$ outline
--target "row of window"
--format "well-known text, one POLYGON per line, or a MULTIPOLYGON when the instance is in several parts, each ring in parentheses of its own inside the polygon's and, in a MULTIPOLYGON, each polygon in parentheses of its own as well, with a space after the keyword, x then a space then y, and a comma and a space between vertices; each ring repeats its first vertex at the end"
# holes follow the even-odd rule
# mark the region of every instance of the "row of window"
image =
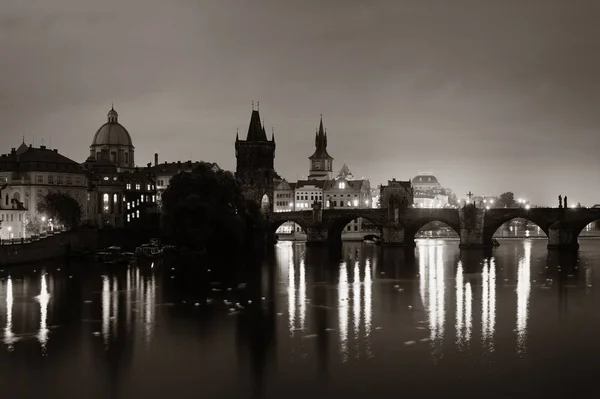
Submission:
POLYGON ((138 218, 139 220, 140 216, 140 212, 138 209, 137 211, 130 214, 127 214, 127 222, 131 222, 132 220, 133 219, 138 218))
MULTIPOLYGON (((153 184, 148 183, 147 185, 146 183, 146 190, 149 191, 153 190, 155 188, 153 184)), ((136 191, 140 191, 141 189, 141 185, 140 183, 136 183, 135 185, 135 189, 136 191)), ((126 185, 126 189, 128 190, 132 190, 132 185, 131 183, 127 183, 126 185)))
POLYGON ((276 198, 292 198, 293 196, 293 194, 291 193, 277 193, 276 196, 276 198))
POLYGON ((65 176, 61 175, 53 176, 55 175, 48 175, 46 180, 44 175, 37 174, 36 179, 37 184, 53 184, 62 185, 66 183, 66 185, 72 185, 74 181, 76 185, 82 185, 82 176, 76 176, 74 180, 70 175, 65 176))
MULTIPOLYGON (((13 222, 14 220, 14 213, 5 213, 7 214, 1 213, 0 216, 0 221, 13 222)), ((24 221, 22 219, 23 214, 19 212, 18 217, 18 221, 20 222, 24 221)))

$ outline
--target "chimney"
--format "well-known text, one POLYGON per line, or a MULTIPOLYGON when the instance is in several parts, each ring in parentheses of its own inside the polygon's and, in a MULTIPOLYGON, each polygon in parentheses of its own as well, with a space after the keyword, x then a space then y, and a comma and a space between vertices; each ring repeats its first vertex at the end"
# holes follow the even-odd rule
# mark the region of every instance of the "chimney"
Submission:
POLYGON ((16 152, 16 148, 11 148, 11 154, 17 153, 16 152))
POLYGON ((46 146, 45 145, 41 145, 40 148, 41 150, 45 150, 46 148, 46 146))
POLYGON ((52 150, 56 153, 58 153, 58 149, 54 149, 52 150))
POLYGON ((155 153, 154 156, 154 165, 157 166, 158 164, 158 153, 155 153))
POLYGON ((147 168, 149 168, 153 165, 150 163, 149 163, 147 164, 147 168))

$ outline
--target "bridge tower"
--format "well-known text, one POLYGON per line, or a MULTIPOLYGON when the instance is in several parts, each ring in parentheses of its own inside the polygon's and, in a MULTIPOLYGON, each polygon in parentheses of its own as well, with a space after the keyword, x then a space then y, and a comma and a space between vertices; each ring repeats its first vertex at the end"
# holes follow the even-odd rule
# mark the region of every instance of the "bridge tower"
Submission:
POLYGON ((309 157, 310 163, 308 180, 331 180, 332 178, 333 158, 327 152, 327 135, 323 127, 322 115, 321 114, 320 124, 315 137, 315 152, 309 157))
POLYGON ((270 140, 268 140, 265 130, 260 118, 259 110, 254 108, 254 104, 252 112, 246 140, 240 140, 238 135, 236 135, 235 147, 236 161, 236 176, 241 183, 244 197, 248 200, 252 200, 261 205, 264 212, 270 212, 273 208, 273 202, 274 180, 277 176, 274 167, 275 150, 276 146, 273 132, 270 140))

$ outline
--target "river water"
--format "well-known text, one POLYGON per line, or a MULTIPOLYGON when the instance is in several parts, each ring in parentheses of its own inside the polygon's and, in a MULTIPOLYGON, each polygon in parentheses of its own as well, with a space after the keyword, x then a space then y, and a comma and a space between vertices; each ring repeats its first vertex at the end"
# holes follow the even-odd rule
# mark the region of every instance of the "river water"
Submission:
POLYGON ((489 253, 459 250, 457 240, 421 240, 413 251, 346 242, 340 253, 332 254, 322 248, 307 248, 301 243, 278 243, 273 256, 245 281, 236 281, 232 290, 215 285, 206 294, 181 271, 186 265, 131 266, 111 270, 94 264, 57 262, 0 270, 0 398, 220 398, 439 397, 598 397, 600 306, 600 239, 582 239, 578 255, 549 252, 543 239, 501 240, 501 246, 489 253))

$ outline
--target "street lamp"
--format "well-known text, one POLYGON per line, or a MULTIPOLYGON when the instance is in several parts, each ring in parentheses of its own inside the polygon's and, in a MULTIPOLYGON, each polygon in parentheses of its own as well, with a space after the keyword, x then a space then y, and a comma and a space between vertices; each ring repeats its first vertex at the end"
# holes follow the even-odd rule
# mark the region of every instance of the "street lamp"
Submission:
POLYGON ((526 204, 525 207, 526 210, 529 210, 530 208, 530 204, 526 204))

